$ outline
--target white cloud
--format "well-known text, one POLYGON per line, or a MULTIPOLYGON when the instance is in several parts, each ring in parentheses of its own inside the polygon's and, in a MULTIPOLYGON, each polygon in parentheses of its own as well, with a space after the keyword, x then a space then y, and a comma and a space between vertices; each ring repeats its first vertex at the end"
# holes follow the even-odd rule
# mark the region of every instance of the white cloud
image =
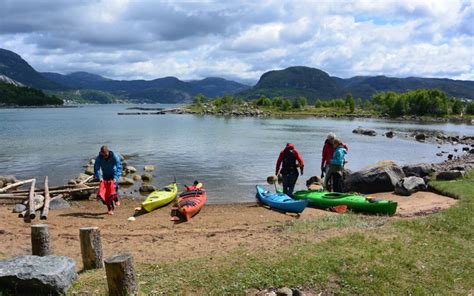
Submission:
POLYGON ((349 77, 358 75, 417 76, 442 77, 474 80, 473 42, 474 28, 473 3, 469 1, 388 0, 384 1, 299 1, 213 2, 177 2, 113 0, 91 1, 5 1, 0 4, 0 47, 16 51, 38 70, 60 72, 87 71, 118 79, 152 79, 165 76, 175 76, 182 79, 196 79, 212 76, 230 77, 256 80, 266 71, 299 65, 319 68, 334 76, 349 77))

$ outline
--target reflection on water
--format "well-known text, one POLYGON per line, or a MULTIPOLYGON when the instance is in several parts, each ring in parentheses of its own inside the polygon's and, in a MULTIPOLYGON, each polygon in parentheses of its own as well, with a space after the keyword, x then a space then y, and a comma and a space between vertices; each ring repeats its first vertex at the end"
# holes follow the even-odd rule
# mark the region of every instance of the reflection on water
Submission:
MULTIPOLYGON (((380 160, 388 159, 395 160, 399 164, 440 161, 435 155, 440 150, 434 144, 411 141, 401 138, 388 139, 380 135, 390 130, 409 132, 420 130, 428 132, 437 131, 455 135, 474 135, 474 128, 468 125, 440 124, 421 125, 375 120, 343 120, 310 118, 294 119, 225 118, 207 116, 165 114, 167 115, 119 116, 116 112, 122 112, 131 105, 108 105, 61 109, 0 109, 0 174, 11 174, 21 178, 49 176, 52 185, 63 184, 83 170, 83 165, 98 153, 99 147, 104 144, 109 145, 111 149, 129 155, 128 163, 136 167, 141 174, 144 164, 155 164, 154 184, 160 186, 171 182, 175 176, 180 184, 190 184, 196 179, 204 182, 209 192, 208 197, 210 202, 250 201, 254 199, 256 184, 264 184, 267 176, 273 174, 277 155, 287 142, 294 143, 305 159, 305 176, 299 180, 298 188, 302 188, 306 179, 312 175, 319 175, 321 150, 327 133, 334 132, 349 145, 348 169, 356 170, 380 160), (352 130, 359 126, 375 129, 379 135, 372 137, 353 134, 352 130)), ((453 147, 443 145, 442 150, 452 151, 453 147)))

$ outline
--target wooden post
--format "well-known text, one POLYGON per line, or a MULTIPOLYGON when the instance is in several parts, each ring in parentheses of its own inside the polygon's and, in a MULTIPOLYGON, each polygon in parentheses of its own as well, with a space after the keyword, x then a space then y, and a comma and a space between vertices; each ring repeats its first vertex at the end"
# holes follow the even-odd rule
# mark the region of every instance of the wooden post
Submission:
POLYGON ((36 179, 34 179, 31 184, 29 195, 29 215, 31 219, 34 219, 35 215, 35 210, 34 197, 35 191, 34 193, 35 187, 36 179))
POLYGON ((50 245, 49 240, 48 225, 44 224, 37 224, 31 226, 31 235, 32 251, 32 255, 42 256, 46 256, 51 254, 50 245))
POLYGON ((104 260, 109 291, 109 295, 113 296, 132 295, 137 295, 137 288, 134 269, 133 264, 133 259, 131 254, 125 253, 120 253, 122 254, 115 255, 104 260))
POLYGON ((98 227, 85 227, 80 229, 80 241, 82 258, 83 262, 83 270, 103 268, 102 249, 100 231, 98 227))
POLYGON ((44 194, 45 199, 44 200, 44 204, 42 212, 40 218, 42 220, 46 220, 48 217, 49 212, 50 196, 48 182, 48 176, 45 176, 44 187, 44 194))

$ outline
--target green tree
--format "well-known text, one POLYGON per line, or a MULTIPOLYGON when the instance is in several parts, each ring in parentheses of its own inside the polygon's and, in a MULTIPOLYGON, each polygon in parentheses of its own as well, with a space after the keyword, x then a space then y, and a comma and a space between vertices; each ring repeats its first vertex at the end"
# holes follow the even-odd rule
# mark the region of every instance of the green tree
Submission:
POLYGON ((223 104, 228 106, 231 105, 232 105, 233 100, 232 96, 231 96, 227 94, 226 93, 222 99, 223 104))
POLYGON ((333 106, 339 109, 343 109, 345 106, 345 101, 342 99, 335 99, 337 100, 333 100, 333 106))
POLYGON ((283 102, 281 108, 283 111, 287 111, 290 110, 290 109, 292 105, 291 101, 288 99, 287 99, 283 100, 283 102))
POLYGON ((315 103, 315 108, 319 108, 323 107, 323 102, 319 99, 317 99, 315 103))
POLYGON ((262 96, 257 100, 256 104, 259 106, 270 106, 272 105, 272 101, 267 97, 266 96, 262 96))
POLYGON ((197 106, 201 106, 203 103, 207 101, 206 95, 205 97, 204 95, 200 93, 195 96, 194 96, 193 100, 193 104, 197 106))
POLYGON ((346 97, 345 103, 346 107, 348 107, 350 113, 353 113, 355 109, 355 101, 352 96, 353 95, 349 93, 346 97))
POLYGON ((307 104, 308 102, 306 98, 301 96, 298 100, 301 107, 304 108, 307 104))
POLYGON ((454 99, 454 101, 452 107, 452 114, 458 115, 462 113, 464 106, 463 102, 462 101, 458 99, 454 99))
POLYGON ((299 99, 294 99, 292 103, 292 108, 295 109, 300 109, 301 107, 301 105, 299 99))
POLYGON ((272 101, 272 106, 276 107, 280 107, 278 108, 282 107, 283 103, 283 99, 280 97, 274 97, 272 101))
POLYGON ((217 96, 217 98, 216 96, 212 102, 214 106, 215 105, 216 107, 220 107, 223 103, 223 101, 221 97, 217 96))
POLYGON ((474 101, 472 101, 468 103, 466 107, 466 114, 473 115, 474 115, 474 101))

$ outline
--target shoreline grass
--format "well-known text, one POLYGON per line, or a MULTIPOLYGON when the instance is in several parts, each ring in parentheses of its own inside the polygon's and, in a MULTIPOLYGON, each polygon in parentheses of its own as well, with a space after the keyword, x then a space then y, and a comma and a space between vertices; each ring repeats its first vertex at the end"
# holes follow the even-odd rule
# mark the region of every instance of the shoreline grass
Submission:
MULTIPOLYGON (((472 213, 474 209, 474 172, 470 172, 465 179, 453 182, 436 181, 431 185, 446 194, 458 197, 460 201, 450 209, 430 216, 399 220, 392 220, 385 217, 368 217, 354 214, 342 215, 311 221, 296 221, 283 230, 301 237, 288 248, 276 249, 272 252, 249 253, 244 250, 237 250, 225 256, 204 258, 174 262, 161 262, 154 264, 136 264, 140 292, 145 295, 153 294, 216 295, 243 295, 248 288, 260 289, 285 286, 318 293, 322 292, 343 295, 363 294, 368 295, 394 294, 399 295, 413 294, 466 295, 473 292, 474 282, 474 221, 472 213), (349 231, 319 242, 304 240, 302 233, 308 236, 318 236, 324 231, 337 231, 342 228, 349 231)), ((82 272, 68 293, 87 291, 100 295, 106 295, 106 281, 104 270, 82 272)))

